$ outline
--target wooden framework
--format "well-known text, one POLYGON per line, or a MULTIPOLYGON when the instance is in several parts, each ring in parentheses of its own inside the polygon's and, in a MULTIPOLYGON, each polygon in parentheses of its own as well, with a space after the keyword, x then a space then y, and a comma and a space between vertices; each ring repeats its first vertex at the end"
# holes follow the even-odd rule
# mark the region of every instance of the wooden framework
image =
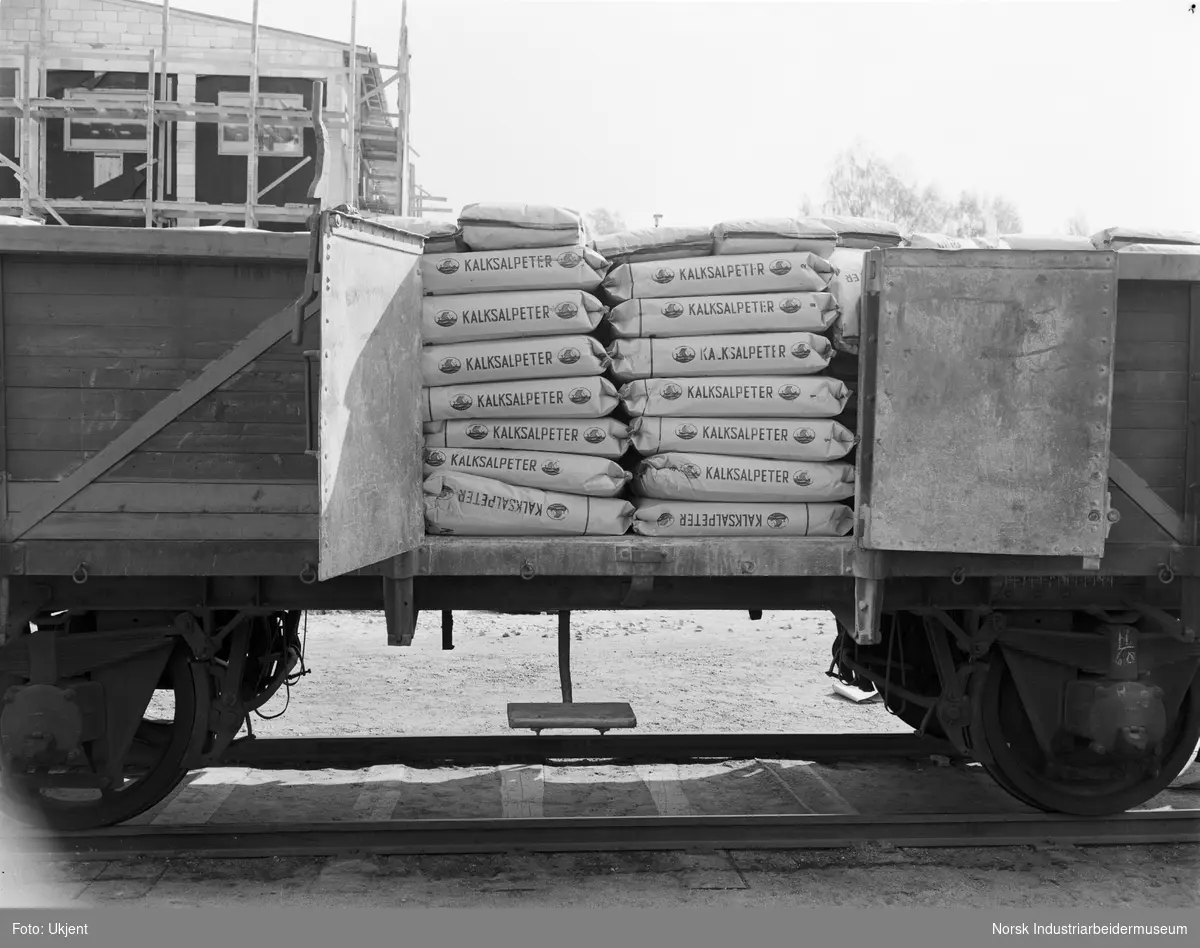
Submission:
MULTIPOLYGON (((0 164, 14 172, 21 187, 21 198, 0 199, 0 213, 17 208, 25 218, 45 213, 64 226, 63 214, 84 214, 117 218, 143 217, 148 228, 187 218, 217 219, 221 223, 243 220, 249 229, 261 222, 304 224, 313 210, 309 204, 263 205, 264 197, 313 160, 307 156, 263 187, 258 180, 258 160, 247 160, 247 199, 242 205, 163 200, 172 161, 166 131, 179 123, 249 125, 248 141, 255 142, 261 122, 304 128, 313 122, 309 109, 262 109, 253 93, 246 108, 201 103, 185 104, 166 99, 169 66, 247 68, 252 92, 266 75, 329 81, 337 68, 297 65, 294 54, 264 54, 259 47, 259 1, 252 0, 250 53, 170 49, 171 1, 163 0, 161 48, 147 53, 126 49, 95 50, 47 44, 47 8, 43 1, 38 44, 26 43, 19 54, 0 53, 0 66, 20 70, 18 96, 0 99, 0 117, 18 120, 18 160, 0 155, 0 164), (138 170, 148 169, 145 198, 119 201, 48 198, 45 194, 46 170, 45 123, 72 118, 146 121, 148 146, 156 150, 138 170), (146 100, 136 104, 99 92, 63 100, 46 96, 48 66, 56 61, 147 64, 146 100)), ((410 160, 407 1, 403 0, 397 65, 386 65, 361 57, 353 35, 348 52, 347 93, 343 111, 324 114, 325 127, 347 134, 345 196, 328 203, 350 203, 369 211, 393 214, 421 213, 410 160), (398 84, 398 111, 389 110, 384 92, 389 85, 398 84)), ((357 0, 352 0, 352 33, 357 29, 357 0)))

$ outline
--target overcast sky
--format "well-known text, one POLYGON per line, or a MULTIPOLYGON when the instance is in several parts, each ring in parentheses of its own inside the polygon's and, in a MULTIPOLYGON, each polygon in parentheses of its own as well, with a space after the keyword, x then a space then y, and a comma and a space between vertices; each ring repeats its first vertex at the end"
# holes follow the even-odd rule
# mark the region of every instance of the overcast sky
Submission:
MULTIPOLYGON (((835 153, 857 141, 948 192, 966 188, 1014 199, 1029 231, 1062 231, 1071 215, 1082 211, 1094 231, 1114 224, 1200 229, 1200 19, 1183 0, 1088 0, 1084 2, 725 2, 517 2, 513 0, 409 0, 413 82, 412 139, 420 155, 416 179, 455 208, 478 199, 558 203, 583 211, 602 206, 620 212, 630 226, 650 225, 656 212, 668 223, 709 223, 738 215, 793 215, 804 193, 817 196, 835 153)), ((350 0, 261 0, 261 23, 348 41, 350 0)), ((359 0, 359 42, 371 46, 383 62, 395 63, 400 0, 359 0)), ((174 6, 249 20, 252 0, 177 0, 174 6)))

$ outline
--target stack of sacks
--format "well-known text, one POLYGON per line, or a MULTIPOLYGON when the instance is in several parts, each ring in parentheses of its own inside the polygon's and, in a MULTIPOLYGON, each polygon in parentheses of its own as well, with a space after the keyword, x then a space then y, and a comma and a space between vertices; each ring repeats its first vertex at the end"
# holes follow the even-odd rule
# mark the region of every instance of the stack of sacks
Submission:
POLYGON ((603 281, 614 307, 608 318, 616 339, 610 349, 615 377, 623 383, 621 402, 632 417, 633 444, 643 456, 633 481, 637 508, 632 528, 646 536, 845 536, 852 527, 852 513, 842 501, 854 496, 854 467, 844 461, 855 440, 834 418, 844 410, 849 393, 844 383, 818 374, 828 368, 834 350, 826 335, 838 313, 827 287, 834 271, 827 258, 836 245, 836 233, 815 221, 790 220, 733 221, 714 227, 711 256, 645 259, 616 266, 603 281))
POLYGON ((459 218, 466 252, 428 254, 423 257, 422 370, 424 384, 426 525, 428 533, 467 535, 619 535, 629 530, 633 506, 617 497, 631 476, 615 461, 628 449, 628 427, 608 416, 618 404, 616 388, 602 375, 610 362, 603 346, 591 335, 606 311, 595 295, 608 263, 585 246, 581 221, 574 212, 554 207, 494 204, 469 206, 459 218))

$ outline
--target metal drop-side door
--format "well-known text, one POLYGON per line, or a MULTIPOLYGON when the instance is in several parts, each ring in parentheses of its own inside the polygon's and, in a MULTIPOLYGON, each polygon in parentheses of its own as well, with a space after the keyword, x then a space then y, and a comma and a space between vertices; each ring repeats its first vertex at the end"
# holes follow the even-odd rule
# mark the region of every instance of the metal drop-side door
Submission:
POLYGON ((334 211, 323 212, 319 238, 320 318, 319 469, 320 509, 318 576, 323 581, 388 559, 417 548, 423 541, 421 379, 419 322, 421 302, 419 259, 424 242, 417 237, 334 211))
POLYGON ((863 318, 864 389, 860 414, 862 463, 859 501, 866 549, 1101 558, 1108 524, 1108 469, 1117 285, 1115 254, 1084 252, 877 250, 867 255, 863 318))

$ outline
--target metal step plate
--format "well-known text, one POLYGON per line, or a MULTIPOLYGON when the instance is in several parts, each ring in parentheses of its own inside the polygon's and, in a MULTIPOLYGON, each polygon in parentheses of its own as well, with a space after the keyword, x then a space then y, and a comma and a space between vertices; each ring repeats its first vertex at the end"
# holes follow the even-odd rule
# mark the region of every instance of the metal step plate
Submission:
POLYGON ((601 733, 613 729, 628 729, 637 727, 637 721, 630 705, 624 702, 606 703, 516 703, 508 705, 507 713, 510 727, 516 729, 531 729, 538 733, 546 729, 596 729, 601 733))

